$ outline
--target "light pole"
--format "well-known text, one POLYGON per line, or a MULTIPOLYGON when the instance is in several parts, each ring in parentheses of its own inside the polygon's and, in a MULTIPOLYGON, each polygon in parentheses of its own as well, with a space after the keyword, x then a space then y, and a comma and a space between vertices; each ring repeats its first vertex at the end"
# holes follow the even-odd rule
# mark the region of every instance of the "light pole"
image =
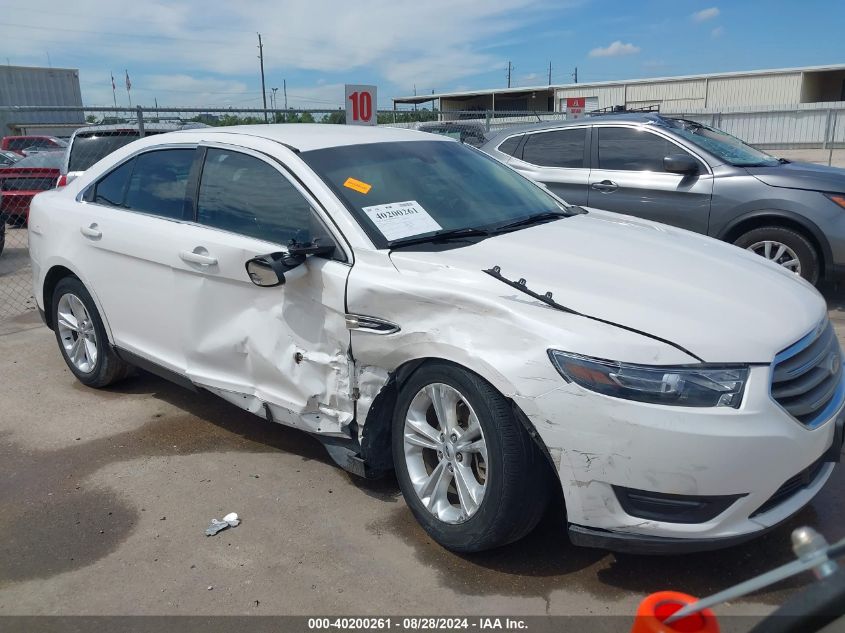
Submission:
POLYGON ((278 122, 276 120, 277 116, 276 107, 276 92, 279 88, 271 88, 272 94, 272 100, 273 114, 274 122, 278 122))

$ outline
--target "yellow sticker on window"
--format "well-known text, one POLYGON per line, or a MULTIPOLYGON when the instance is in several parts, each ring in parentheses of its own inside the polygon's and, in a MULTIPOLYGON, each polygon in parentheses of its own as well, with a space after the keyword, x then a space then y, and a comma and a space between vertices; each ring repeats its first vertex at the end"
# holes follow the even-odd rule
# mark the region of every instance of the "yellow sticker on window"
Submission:
POLYGON ((354 190, 358 192, 363 194, 367 194, 373 186, 366 183, 350 177, 342 184, 346 187, 354 190))

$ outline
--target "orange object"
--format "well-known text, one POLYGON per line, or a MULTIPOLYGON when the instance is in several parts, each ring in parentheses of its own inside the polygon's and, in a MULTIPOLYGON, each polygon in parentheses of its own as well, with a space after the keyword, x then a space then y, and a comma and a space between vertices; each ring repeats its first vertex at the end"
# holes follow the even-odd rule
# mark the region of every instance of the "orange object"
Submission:
POLYGON ((705 609, 668 624, 663 622, 681 608, 698 600, 693 597, 682 593, 670 591, 664 591, 652 594, 644 599, 640 604, 637 611, 631 633, 719 633, 720 629, 715 615, 711 609, 705 609))

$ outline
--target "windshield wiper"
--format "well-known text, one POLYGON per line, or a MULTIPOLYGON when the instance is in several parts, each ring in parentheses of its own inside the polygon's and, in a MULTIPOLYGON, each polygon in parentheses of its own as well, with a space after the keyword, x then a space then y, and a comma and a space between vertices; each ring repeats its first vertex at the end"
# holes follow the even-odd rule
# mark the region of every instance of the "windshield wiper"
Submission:
POLYGON ((481 236, 486 237, 491 235, 490 231, 474 227, 463 227, 465 228, 449 229, 443 230, 430 234, 424 236, 404 238, 390 242, 390 248, 393 249, 416 244, 444 242, 449 240, 470 237, 476 237, 481 236))
POLYGON ((494 229, 496 233, 505 232, 514 229, 550 221, 563 217, 569 217, 574 214, 561 211, 547 211, 545 212, 537 213, 521 219, 499 226, 494 229))

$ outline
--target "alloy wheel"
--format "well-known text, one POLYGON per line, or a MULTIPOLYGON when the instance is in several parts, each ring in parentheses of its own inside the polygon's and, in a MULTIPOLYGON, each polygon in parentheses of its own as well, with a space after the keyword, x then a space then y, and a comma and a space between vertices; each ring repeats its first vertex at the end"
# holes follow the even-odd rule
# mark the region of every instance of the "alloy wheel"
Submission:
POLYGON ((766 240, 752 243, 746 249, 754 253, 778 264, 799 275, 801 274, 801 263, 795 251, 786 245, 780 242, 771 240, 766 240))
POLYGON ((61 296, 58 303, 57 314, 57 326, 61 342, 68 359, 80 372, 89 373, 93 371, 97 363, 98 353, 98 343, 93 321, 83 303, 77 296, 70 292, 61 296))
POLYGON ((427 510, 441 521, 452 524, 462 523, 472 517, 481 506, 489 477, 486 441, 478 417, 465 397, 453 386, 435 382, 420 389, 410 403, 404 426, 404 455, 409 476, 415 492, 427 510))

